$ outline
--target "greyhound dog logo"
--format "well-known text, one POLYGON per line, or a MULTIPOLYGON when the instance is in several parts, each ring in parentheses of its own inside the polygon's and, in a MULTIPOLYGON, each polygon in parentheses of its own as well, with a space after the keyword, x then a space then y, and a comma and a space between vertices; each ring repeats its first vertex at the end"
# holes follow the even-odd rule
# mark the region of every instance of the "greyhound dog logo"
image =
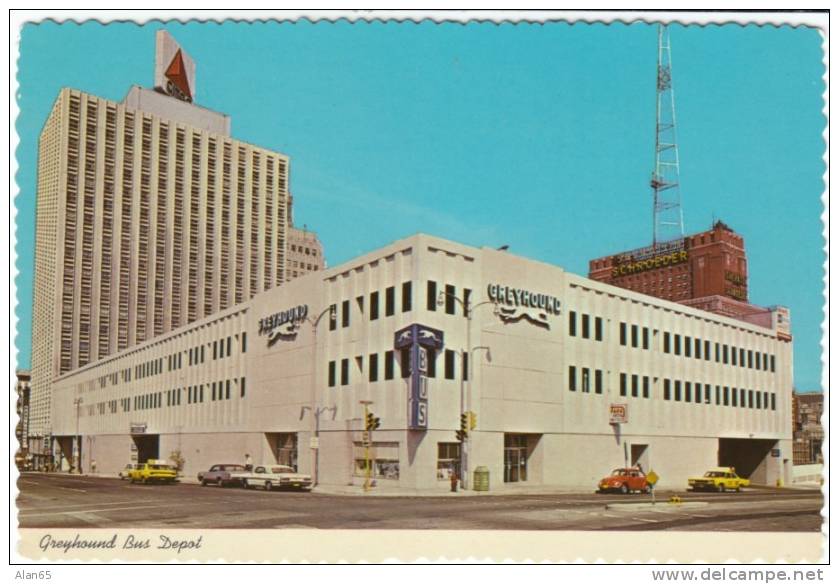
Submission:
POLYGON ((277 341, 293 341, 297 336, 297 332, 299 327, 297 323, 293 322, 289 322, 289 323, 270 333, 268 339, 267 343, 269 347, 274 345, 277 341))
POLYGON ((436 343, 440 343, 441 341, 437 335, 433 331, 427 330, 419 330, 419 338, 425 340, 431 340, 436 343))
POLYGON ((522 309, 499 307, 499 316, 502 322, 506 324, 510 324, 525 320, 536 326, 548 329, 550 329, 547 314, 543 312, 526 311, 522 309))
POLYGON ((410 342, 412 338, 412 334, 411 330, 405 330, 399 335, 398 339, 398 343, 400 344, 404 342, 410 342))

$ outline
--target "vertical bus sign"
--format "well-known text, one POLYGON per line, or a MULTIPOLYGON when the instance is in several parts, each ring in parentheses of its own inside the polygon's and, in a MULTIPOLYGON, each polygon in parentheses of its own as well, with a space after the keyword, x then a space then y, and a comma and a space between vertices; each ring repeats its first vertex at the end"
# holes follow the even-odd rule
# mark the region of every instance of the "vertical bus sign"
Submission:
POLYGON ((443 332, 420 324, 413 324, 396 332, 394 345, 397 350, 408 349, 410 367, 408 403, 408 428, 412 430, 427 430, 429 421, 428 378, 429 359, 433 357, 431 351, 437 351, 443 348, 443 332))

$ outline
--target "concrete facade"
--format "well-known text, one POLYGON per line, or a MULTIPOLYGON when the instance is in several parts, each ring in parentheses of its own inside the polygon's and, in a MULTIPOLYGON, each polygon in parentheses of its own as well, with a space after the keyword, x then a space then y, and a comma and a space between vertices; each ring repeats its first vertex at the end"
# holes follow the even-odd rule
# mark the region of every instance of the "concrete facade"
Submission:
POLYGON ((40 136, 38 176, 33 321, 31 434, 50 434, 52 378, 243 302, 285 281, 288 230, 290 224, 289 157, 230 138, 229 117, 137 86, 119 103, 72 89, 62 89, 40 136))
POLYGON ((687 477, 724 463, 759 483, 789 482, 792 455, 791 432, 792 344, 775 330, 716 315, 567 273, 561 268, 498 251, 417 234, 324 272, 309 273, 244 303, 63 375, 55 384, 55 434, 70 453, 79 434, 83 470, 95 459, 100 472, 117 472, 132 456, 165 457, 179 449, 189 476, 220 462, 275 461, 289 462, 324 484, 360 484, 364 479, 364 399, 382 425, 371 435, 374 474, 379 485, 420 489, 446 489, 451 468, 487 466, 493 491, 518 483, 590 488, 613 468, 637 463, 660 474, 662 487, 685 487, 687 477), (396 333, 416 324, 441 337, 442 348, 427 351, 425 428, 408 406, 416 362, 397 346, 396 333), (477 425, 462 450, 454 435, 464 411, 476 412, 477 425), (615 406, 620 406, 624 419, 614 418, 615 406))

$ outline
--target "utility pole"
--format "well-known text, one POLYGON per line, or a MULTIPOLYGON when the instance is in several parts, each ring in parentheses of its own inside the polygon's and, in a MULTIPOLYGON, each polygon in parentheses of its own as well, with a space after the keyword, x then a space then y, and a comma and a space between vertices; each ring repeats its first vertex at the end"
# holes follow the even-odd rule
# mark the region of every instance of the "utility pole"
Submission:
MULTIPOLYGON (((468 297, 462 300, 455 295, 442 291, 438 295, 437 306, 444 306, 447 296, 460 304, 466 318, 466 348, 461 351, 461 384, 460 411, 461 417, 471 410, 471 382, 476 369, 472 358, 471 337, 472 320, 475 309, 483 305, 492 304, 497 311, 497 303, 491 300, 478 303, 473 305, 468 297)), ((468 471, 469 453, 468 434, 461 442, 461 484, 463 489, 468 489, 468 471)))
POLYGON ((329 320, 334 321, 336 317, 331 306, 325 308, 314 320, 307 316, 306 321, 310 323, 312 334, 312 357, 311 386, 311 395, 312 403, 309 410, 313 413, 314 429, 314 439, 311 444, 313 452, 313 479, 312 486, 314 487, 318 485, 319 465, 319 450, 320 414, 329 407, 320 407, 318 397, 317 362, 317 355, 318 349, 317 336, 318 326, 323 316, 328 313, 330 314, 329 320))
POLYGON ((78 473, 81 474, 81 437, 79 431, 80 405, 84 402, 80 396, 74 399, 74 403, 76 410, 76 430, 74 444, 75 442, 74 462, 78 473))
POLYGON ((667 25, 658 24, 658 37, 655 156, 655 164, 650 183, 653 190, 653 253, 658 244, 684 237, 684 227, 679 180, 679 156, 677 143, 675 101, 672 80, 670 33, 667 25))

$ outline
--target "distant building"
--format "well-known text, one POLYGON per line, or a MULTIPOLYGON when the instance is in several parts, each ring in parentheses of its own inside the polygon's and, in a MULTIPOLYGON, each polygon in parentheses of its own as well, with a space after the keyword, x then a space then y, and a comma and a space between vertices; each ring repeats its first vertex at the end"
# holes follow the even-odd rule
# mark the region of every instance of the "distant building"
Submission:
POLYGON ((15 390, 17 400, 16 409, 18 420, 15 431, 18 442, 18 447, 15 458, 15 462, 19 470, 23 470, 31 466, 31 458, 28 447, 29 419, 30 386, 31 376, 29 370, 19 369, 16 372, 17 380, 15 390))
POLYGON ((322 246, 315 232, 310 231, 305 228, 301 229, 291 227, 288 232, 288 252, 286 274, 286 282, 311 272, 322 271, 325 267, 322 246))
POLYGON ((779 338, 790 340, 788 310, 782 307, 765 308, 748 303, 748 266, 743 237, 721 221, 717 221, 710 230, 675 240, 594 259, 589 262, 589 278, 717 314, 734 318, 769 328, 776 328, 779 338), (781 322, 770 322, 773 317, 781 322))
POLYGON ((288 156, 238 140, 230 136, 230 117, 195 104, 194 62, 165 31, 158 31, 155 89, 132 87, 120 103, 73 89, 62 88, 45 123, 39 139, 33 317, 31 423, 32 447, 50 441, 52 383, 56 377, 236 305, 285 282, 287 239, 290 224, 289 163, 288 156))
POLYGON ((824 395, 820 392, 815 393, 794 393, 792 406, 793 416, 793 461, 795 465, 806 464, 823 463, 822 445, 824 438, 824 431, 820 421, 824 411, 824 395))

